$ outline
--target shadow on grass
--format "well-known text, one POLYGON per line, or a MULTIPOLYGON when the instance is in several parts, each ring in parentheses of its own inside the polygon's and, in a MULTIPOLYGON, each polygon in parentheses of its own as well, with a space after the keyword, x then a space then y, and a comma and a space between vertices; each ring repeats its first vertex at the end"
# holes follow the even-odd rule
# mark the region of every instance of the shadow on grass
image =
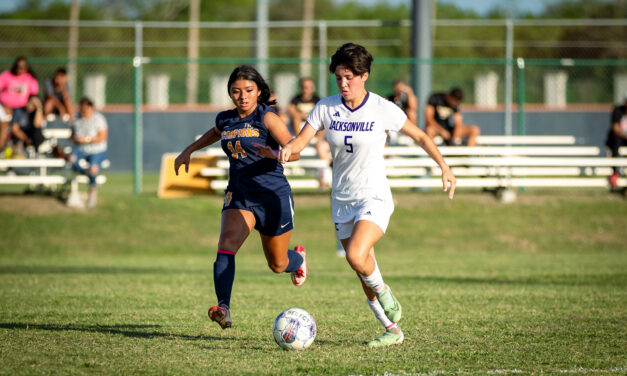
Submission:
POLYGON ((184 274, 188 274, 192 273, 203 274, 207 273, 207 269, 180 269, 160 268, 148 267, 150 268, 110 266, 47 266, 39 265, 35 266, 29 265, 5 265, 0 267, 0 274, 184 274))
POLYGON ((581 275, 573 274, 549 276, 521 277, 472 277, 440 276, 392 276, 386 277, 386 280, 395 280, 399 282, 406 282, 410 280, 418 282, 436 283, 469 284, 502 285, 526 285, 549 286, 624 286, 627 282, 627 273, 610 273, 606 274, 591 274, 581 275))
POLYGON ((59 324, 43 324, 13 323, 0 323, 0 329, 21 330, 34 330, 57 331, 61 332, 68 331, 77 331, 91 333, 114 334, 132 338, 151 339, 160 338, 176 340, 195 341, 213 340, 224 341, 242 341, 242 338, 217 337, 213 336, 199 335, 194 336, 171 333, 167 333, 156 330, 162 327, 159 325, 133 325, 129 324, 107 325, 87 325, 69 324, 65 325, 59 324))

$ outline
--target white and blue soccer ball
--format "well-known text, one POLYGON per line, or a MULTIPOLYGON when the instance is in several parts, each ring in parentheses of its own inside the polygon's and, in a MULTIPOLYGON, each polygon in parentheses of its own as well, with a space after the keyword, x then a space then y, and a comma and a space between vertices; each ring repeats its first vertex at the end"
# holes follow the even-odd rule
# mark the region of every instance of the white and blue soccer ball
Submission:
POLYGON ((290 308, 280 313, 274 321, 273 330, 273 335, 276 342, 281 348, 288 350, 297 350, 301 351, 307 349, 314 341, 317 331, 316 324, 313 317, 309 313, 303 309, 297 308, 290 308))

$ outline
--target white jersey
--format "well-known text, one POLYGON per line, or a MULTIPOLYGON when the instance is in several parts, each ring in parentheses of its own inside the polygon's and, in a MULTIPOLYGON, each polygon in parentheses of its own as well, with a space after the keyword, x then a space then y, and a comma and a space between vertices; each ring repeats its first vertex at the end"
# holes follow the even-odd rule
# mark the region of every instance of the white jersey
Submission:
POLYGON ((360 200, 368 198, 382 198, 391 196, 390 185, 386 175, 386 171, 383 154, 387 136, 386 131, 400 131, 407 118, 406 114, 392 102, 374 93, 368 92, 362 104, 356 109, 351 109, 343 103, 341 94, 327 97, 318 102, 308 117, 307 121, 316 131, 326 130, 325 136, 329 143, 333 159, 333 177, 332 196, 334 200, 346 202, 360 200))

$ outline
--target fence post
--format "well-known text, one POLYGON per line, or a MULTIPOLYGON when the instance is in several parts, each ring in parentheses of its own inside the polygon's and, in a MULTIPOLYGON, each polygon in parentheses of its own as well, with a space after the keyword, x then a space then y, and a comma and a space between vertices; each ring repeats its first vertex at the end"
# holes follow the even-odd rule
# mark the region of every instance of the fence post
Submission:
POLYGON ((524 78, 525 70, 525 63, 524 59, 519 57, 517 60, 517 70, 518 102, 518 135, 523 135, 526 133, 525 124, 525 113, 524 109, 525 97, 525 76, 524 78))
POLYGON ((505 77, 505 92, 504 109, 505 135, 509 136, 512 135, 512 112, 511 108, 513 93, 513 66, 512 68, 513 60, 513 21, 510 19, 506 19, 506 42, 505 77))
POLYGON ((142 93, 143 82, 142 77, 142 49, 143 27, 141 22, 135 22, 135 56, 133 60, 134 78, 134 132, 133 165, 134 175, 133 182, 134 192, 137 196, 142 190, 142 171, 143 165, 142 161, 143 149, 143 129, 142 104, 143 100, 142 93))
POLYGON ((319 66, 318 93, 322 97, 327 97, 327 79, 329 76, 328 72, 327 59, 327 23, 324 21, 318 21, 319 33, 319 59, 320 57, 319 66))

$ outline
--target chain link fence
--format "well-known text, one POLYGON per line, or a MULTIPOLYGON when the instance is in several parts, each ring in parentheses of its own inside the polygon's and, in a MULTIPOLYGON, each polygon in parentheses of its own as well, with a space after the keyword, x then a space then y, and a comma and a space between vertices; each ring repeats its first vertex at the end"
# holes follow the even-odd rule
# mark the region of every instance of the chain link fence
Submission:
MULTIPOLYGON (((526 102, 552 105, 549 85, 565 92, 566 105, 617 102, 626 90, 627 19, 608 20, 435 20, 433 30, 433 59, 428 61, 411 59, 411 21, 315 21, 309 23, 284 21, 268 22, 268 41, 267 79, 279 93, 295 91, 297 82, 292 78, 307 75, 316 80, 321 95, 333 94, 335 86, 327 71, 328 58, 338 46, 347 41, 363 44, 375 55, 374 71, 369 84, 369 90, 384 94, 389 91, 393 81, 400 78, 410 82, 413 64, 432 64, 434 91, 447 90, 454 86, 460 86, 466 93, 466 103, 493 106, 504 102, 505 64, 516 64, 504 58, 509 43, 514 55, 527 61, 523 91, 526 102), (311 58, 300 59, 303 26, 313 28, 311 58), (480 94, 488 89, 491 94, 480 94), (508 27, 512 33, 508 40, 508 27)), ((7 69, 15 56, 28 56, 40 81, 51 76, 56 66, 68 66, 75 99, 84 94, 87 87, 106 85, 104 104, 133 104, 132 56, 145 56, 142 75, 149 94, 167 86, 167 100, 161 99, 161 104, 220 103, 215 97, 222 90, 218 87, 237 63, 256 64, 255 22, 235 22, 190 24, 178 22, 88 22, 2 20, 0 24, 0 61, 7 69), (199 35, 197 42, 189 39, 190 26, 196 27, 199 35), (78 43, 74 47, 68 41, 73 30, 78 36, 78 43), (191 58, 189 45, 198 45, 196 58, 191 58)), ((145 103, 155 95, 144 95, 145 103)), ((561 96, 557 102, 563 105, 561 96)))

